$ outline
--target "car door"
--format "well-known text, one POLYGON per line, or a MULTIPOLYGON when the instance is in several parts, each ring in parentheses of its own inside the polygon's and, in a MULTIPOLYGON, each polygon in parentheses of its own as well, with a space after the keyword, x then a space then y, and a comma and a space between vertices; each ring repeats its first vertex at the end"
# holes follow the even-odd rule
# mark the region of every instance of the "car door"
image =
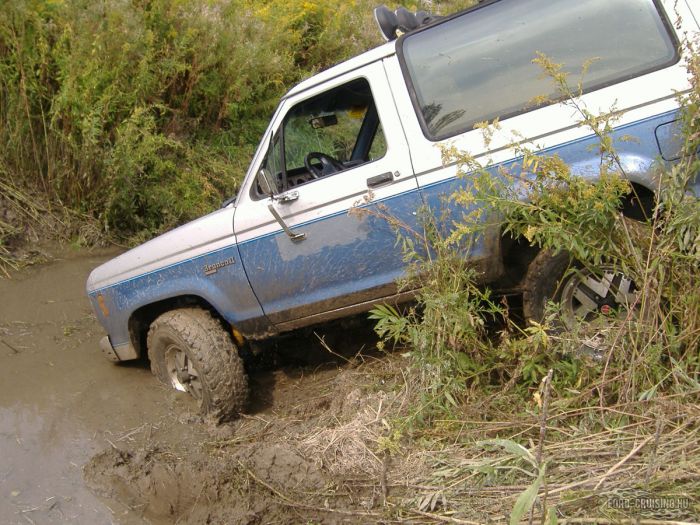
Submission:
POLYGON ((272 199, 262 193, 259 182, 252 176, 243 190, 235 220, 235 228, 242 261, 255 294, 271 322, 281 328, 289 328, 323 314, 346 312, 348 308, 363 309, 369 302, 396 293, 395 281, 404 271, 403 253, 397 241, 397 229, 408 235, 418 230, 417 211, 421 202, 405 139, 381 61, 378 61, 287 98, 277 113, 268 136, 269 150, 253 167, 256 174, 262 169, 273 177, 277 195, 272 199))

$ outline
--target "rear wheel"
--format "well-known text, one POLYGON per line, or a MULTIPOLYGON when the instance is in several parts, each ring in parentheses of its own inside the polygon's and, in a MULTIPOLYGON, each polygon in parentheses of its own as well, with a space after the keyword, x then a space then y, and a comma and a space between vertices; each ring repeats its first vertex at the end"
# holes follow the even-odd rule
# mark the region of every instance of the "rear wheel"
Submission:
POLYGON ((210 415, 220 421, 234 419, 245 407, 248 394, 248 384, 242 361, 230 336, 218 321, 209 312, 196 308, 185 308, 164 313, 153 322, 148 334, 147 345, 152 372, 164 384, 177 390, 189 393, 198 401, 202 413, 210 415))
POLYGON ((604 265, 595 272, 588 269, 578 269, 569 277, 564 279, 559 300, 562 310, 564 321, 569 327, 578 322, 593 322, 602 316, 609 318, 616 318, 627 313, 638 302, 638 295, 634 282, 627 276, 608 265, 604 265))
POLYGON ((595 269, 585 268, 573 261, 568 253, 564 252, 554 254, 544 249, 537 255, 528 268, 524 284, 523 307, 526 320, 542 322, 545 316, 547 303, 553 301, 560 309, 554 325, 571 330, 575 329, 587 339, 586 346, 598 352, 606 349, 606 333, 615 322, 623 318, 636 308, 638 301, 638 291, 632 279, 609 265, 603 265, 595 269))

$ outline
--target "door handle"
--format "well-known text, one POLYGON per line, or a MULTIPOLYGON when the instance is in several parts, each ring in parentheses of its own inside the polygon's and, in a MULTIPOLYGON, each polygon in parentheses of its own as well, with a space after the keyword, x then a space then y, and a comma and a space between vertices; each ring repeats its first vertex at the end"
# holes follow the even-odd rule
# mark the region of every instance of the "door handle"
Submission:
POLYGON ((373 187, 381 185, 390 182, 392 182, 394 178, 392 172, 388 172, 368 178, 366 182, 368 187, 373 187))
POLYGON ((303 240, 307 237, 305 233, 296 233, 291 230, 283 219, 279 214, 272 203, 268 203, 268 209, 283 230, 293 242, 298 242, 303 240))

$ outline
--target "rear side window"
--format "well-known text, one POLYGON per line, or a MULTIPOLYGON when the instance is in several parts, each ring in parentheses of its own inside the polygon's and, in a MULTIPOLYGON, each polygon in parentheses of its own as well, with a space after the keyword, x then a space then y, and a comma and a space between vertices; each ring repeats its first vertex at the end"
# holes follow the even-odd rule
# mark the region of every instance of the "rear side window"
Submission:
POLYGON ((428 29, 405 36, 401 46, 402 64, 413 92, 414 103, 425 133, 431 140, 440 140, 472 129, 475 123, 513 116, 533 108, 532 102, 536 97, 553 96, 554 86, 552 79, 543 76, 541 67, 532 62, 539 51, 565 68, 573 88, 578 83, 584 62, 594 60, 583 81, 584 91, 590 91, 665 67, 678 61, 678 44, 669 29, 667 20, 652 0, 503 0, 481 6, 428 29))

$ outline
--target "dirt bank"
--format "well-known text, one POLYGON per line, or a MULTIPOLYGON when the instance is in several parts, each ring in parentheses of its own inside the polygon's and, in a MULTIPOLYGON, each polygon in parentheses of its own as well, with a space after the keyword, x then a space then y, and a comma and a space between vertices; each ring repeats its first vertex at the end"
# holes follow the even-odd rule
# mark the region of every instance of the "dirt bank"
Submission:
POLYGON ((133 440, 115 448, 109 447, 95 457, 85 468, 86 479, 94 490, 105 497, 117 500, 138 511, 151 523, 296 523, 309 521, 329 523, 368 521, 381 515, 382 485, 385 481, 382 459, 374 454, 372 441, 381 431, 382 400, 387 398, 386 394, 376 393, 375 414, 357 410, 360 397, 358 388, 347 389, 353 372, 325 366, 316 370, 304 369, 304 373, 290 374, 290 370, 278 370, 267 377, 264 385, 258 380, 255 386, 269 388, 274 381, 274 393, 268 407, 253 412, 234 424, 210 430, 209 436, 199 442, 187 441, 172 445, 157 444, 144 431, 132 436, 133 440), (373 475, 374 483, 367 483, 368 474, 373 475))

